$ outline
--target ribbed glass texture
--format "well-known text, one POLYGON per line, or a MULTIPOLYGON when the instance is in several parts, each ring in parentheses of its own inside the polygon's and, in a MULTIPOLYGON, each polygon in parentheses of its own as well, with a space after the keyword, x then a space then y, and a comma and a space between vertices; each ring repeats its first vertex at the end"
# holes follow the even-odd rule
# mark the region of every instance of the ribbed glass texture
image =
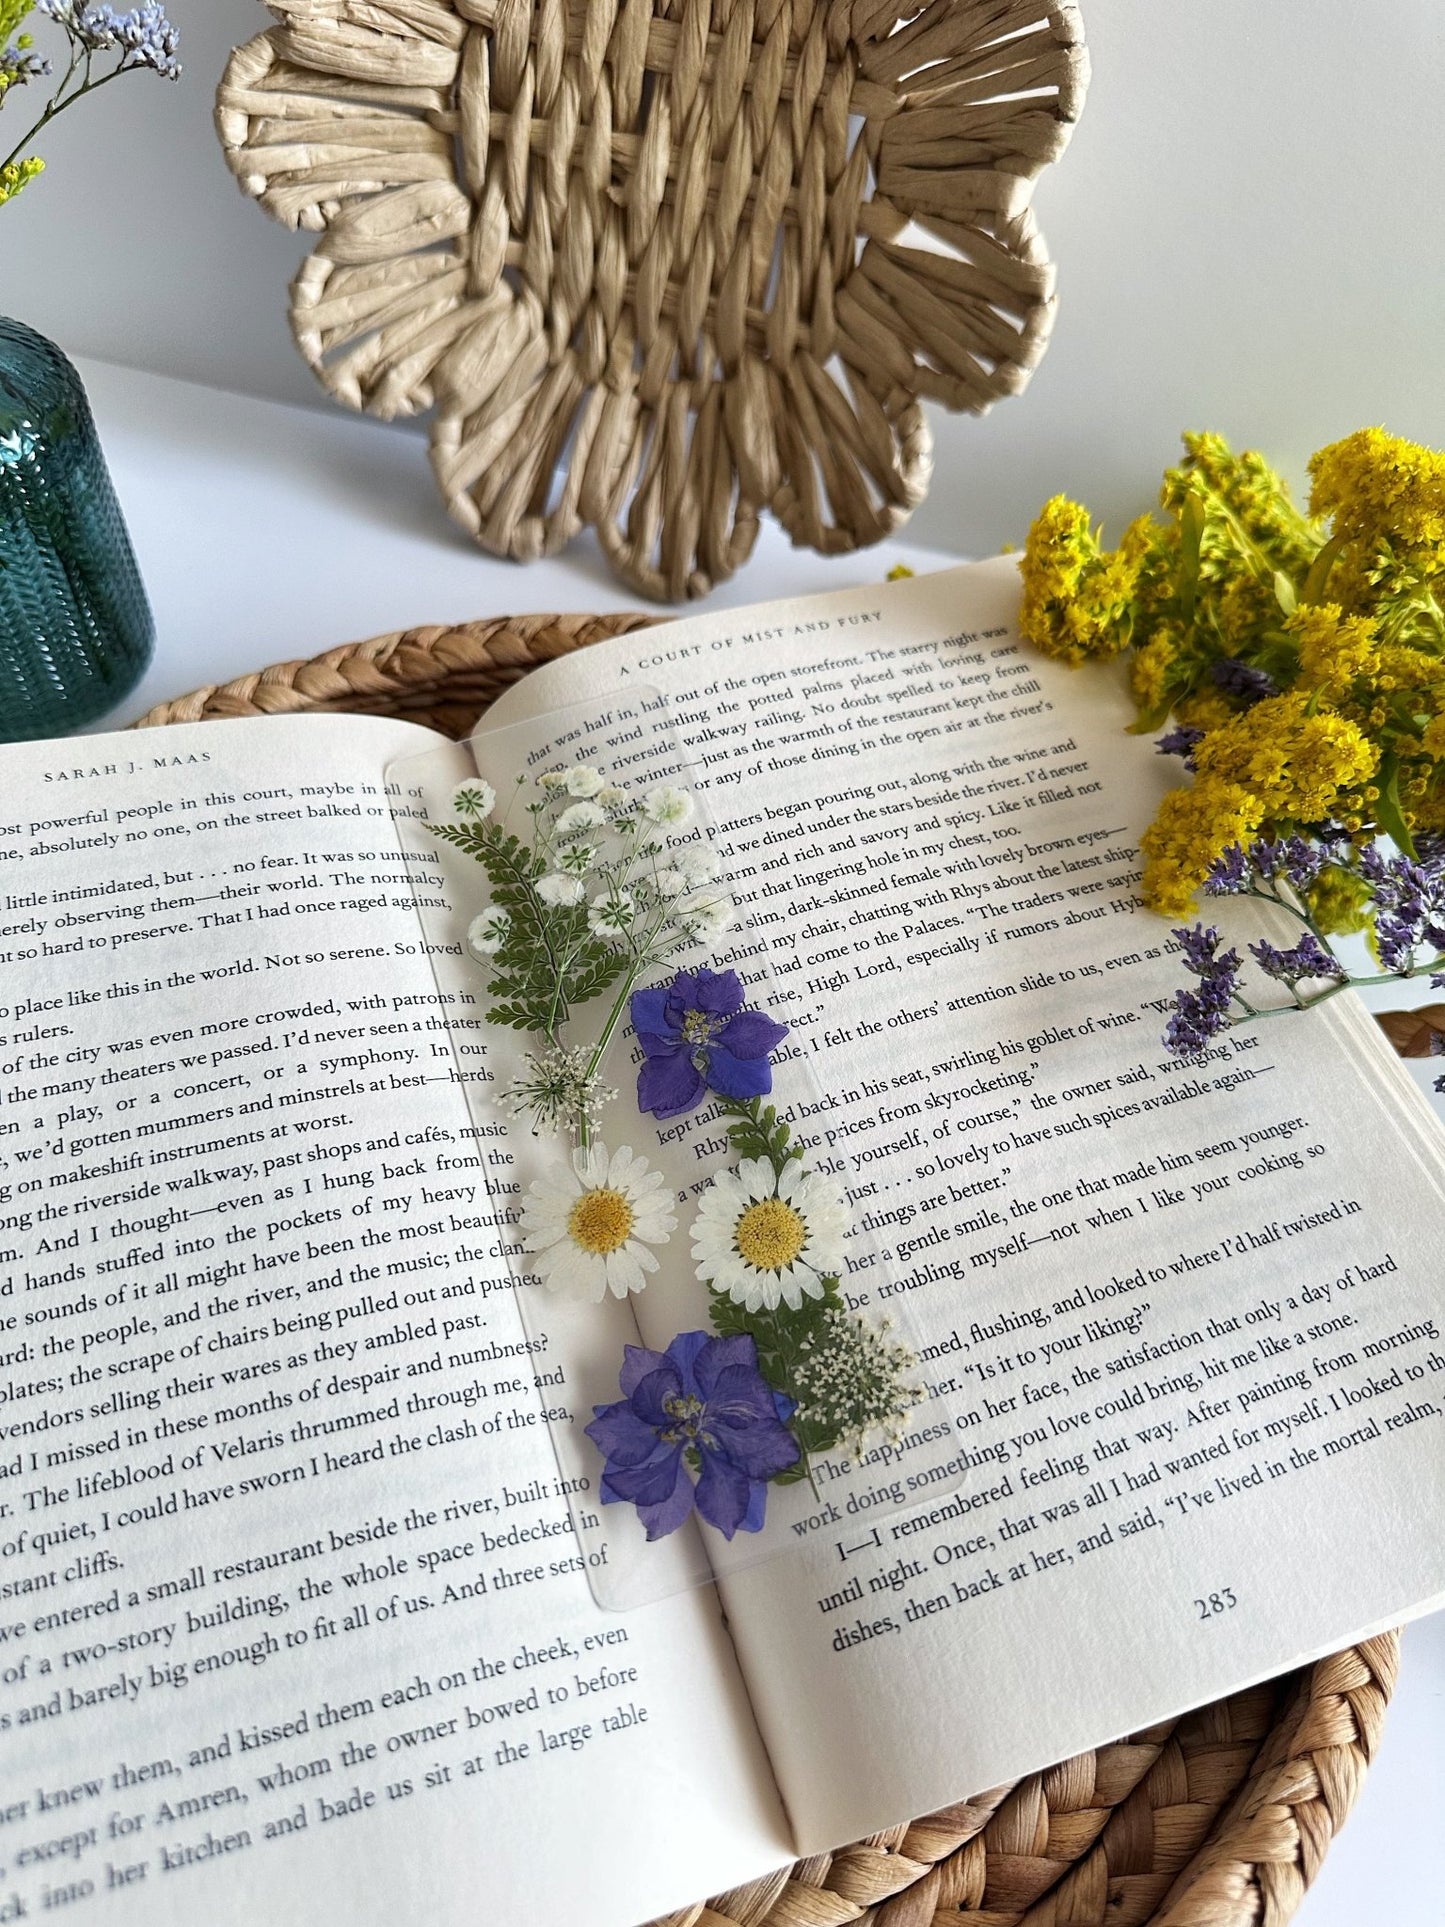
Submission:
POLYGON ((154 635, 152 616, 76 369, 53 344, 23 325, 0 316, 0 741, 57 735, 95 720, 119 703, 136 684, 150 659, 154 635))

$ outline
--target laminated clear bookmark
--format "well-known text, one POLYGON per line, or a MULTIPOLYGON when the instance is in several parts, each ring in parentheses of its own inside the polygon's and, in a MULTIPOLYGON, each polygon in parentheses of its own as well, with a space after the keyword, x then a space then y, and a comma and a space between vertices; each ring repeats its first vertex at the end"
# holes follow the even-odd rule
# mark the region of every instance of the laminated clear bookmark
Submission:
POLYGON ((930 1396, 924 1338, 849 1202, 859 1183, 841 1131, 843 1101, 819 1087, 809 1034, 826 1016, 772 970, 768 932, 781 918, 764 893, 731 886, 663 694, 635 684, 623 695, 476 734, 469 747, 400 760, 386 775, 438 994, 432 1042, 446 1038, 470 1119, 463 1149, 445 1160, 470 1182, 467 1205, 454 1213, 459 1259, 435 1311, 439 1369, 468 1373, 484 1417, 489 1396, 535 1391, 535 1402, 508 1420, 546 1427, 555 1450, 558 1533, 537 1548, 517 1507, 517 1548, 585 1573, 599 1605, 630 1609, 819 1541, 847 1554, 877 1542, 882 1519, 957 1490, 968 1465, 958 1401, 930 1396))

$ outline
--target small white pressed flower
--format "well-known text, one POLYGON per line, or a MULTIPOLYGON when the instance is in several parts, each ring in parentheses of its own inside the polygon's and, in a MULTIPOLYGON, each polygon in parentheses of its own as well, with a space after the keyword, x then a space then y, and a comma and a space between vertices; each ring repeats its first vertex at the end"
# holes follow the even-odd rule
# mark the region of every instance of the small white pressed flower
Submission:
POLYGON ((538 898, 545 903, 557 906, 573 906, 580 902, 584 895, 584 886, 579 878, 552 872, 538 879, 534 886, 538 898))
POLYGON ((689 889, 689 881, 680 870, 669 867, 658 871, 653 879, 655 888, 662 897, 669 899, 676 897, 689 889))
POLYGON ((665 1244, 676 1227, 673 1196, 663 1189, 662 1173, 650 1171, 645 1161, 624 1145, 609 1155, 604 1146, 573 1151, 570 1171, 532 1184, 521 1217, 524 1248, 534 1256, 534 1267, 549 1289, 599 1302, 609 1293, 618 1298, 645 1288, 646 1274, 657 1270, 659 1261, 648 1246, 665 1244))
POLYGON ((636 906, 631 896, 624 891, 611 895, 594 898, 588 912, 588 925, 592 933, 611 943, 624 939, 633 926, 636 906))
POLYGON ((496 793, 492 786, 482 779, 478 778, 461 785, 454 791, 451 804, 452 810, 455 814, 483 819, 491 814, 496 802, 496 793))
POLYGON ((595 1126, 600 1109, 618 1096, 615 1089, 602 1083, 591 1067, 593 1052, 583 1047, 556 1046, 526 1053, 523 1067, 501 1098, 503 1105, 517 1115, 531 1119, 533 1135, 551 1136, 563 1129, 576 1130, 580 1125, 595 1126))
POLYGON ((605 812, 594 802, 582 801, 573 804, 562 812, 556 823, 556 834, 562 838, 571 838, 605 825, 607 820, 605 812))
POLYGON ((601 773, 593 767, 579 764, 571 767, 561 774, 563 783, 569 795, 584 799, 595 797, 604 786, 604 779, 601 773))
POLYGON ((510 928, 511 918, 506 909, 493 905, 471 920, 467 930, 467 944, 475 956, 491 959, 501 949, 510 928))
POLYGON ((802 1342, 794 1365, 793 1386, 799 1401, 799 1418, 839 1444, 851 1459, 858 1461, 875 1432, 894 1446, 901 1441, 910 1413, 926 1397, 925 1386, 914 1381, 921 1365, 915 1352, 892 1338, 893 1321, 887 1318, 875 1325, 838 1307, 824 1312, 818 1327, 802 1342))
POLYGON ((698 1276, 752 1311, 775 1308, 780 1302, 799 1310, 805 1297, 822 1298, 824 1278, 838 1275, 844 1265, 844 1242, 850 1218, 840 1186, 823 1174, 804 1171, 799 1159, 788 1160, 778 1172, 767 1158, 743 1159, 734 1171, 721 1171, 704 1194, 690 1236, 698 1276))
POLYGON ((565 771, 558 769, 552 769, 538 775, 536 779, 539 788, 547 792, 551 792, 566 786, 567 775, 565 771))
POLYGON ((631 801, 626 790, 616 785, 606 784, 596 794, 595 801, 608 810, 614 812, 622 808, 629 807, 631 801))
POLYGON ((678 871, 694 886, 713 882, 719 877, 720 863, 715 851, 708 845, 696 842, 673 850, 670 858, 671 866, 678 871))
POLYGON ((559 871, 570 876, 581 876, 590 868, 596 857, 597 853, 595 846, 578 841, 557 856, 557 864, 559 871))
POLYGON ((695 941, 707 941, 724 933, 734 923, 736 912, 732 900, 718 891, 713 885, 694 889, 673 901, 672 913, 695 941))
POLYGON ((686 826, 694 812, 694 801, 690 793, 675 785, 665 784, 656 787, 649 792, 643 803, 643 813, 652 824, 676 832, 686 826))

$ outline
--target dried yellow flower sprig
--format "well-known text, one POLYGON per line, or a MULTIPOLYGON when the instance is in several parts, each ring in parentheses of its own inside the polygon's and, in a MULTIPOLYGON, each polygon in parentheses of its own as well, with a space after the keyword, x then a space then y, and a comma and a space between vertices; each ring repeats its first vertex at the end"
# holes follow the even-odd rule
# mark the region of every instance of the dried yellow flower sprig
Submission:
POLYGON ((1037 647, 1071 665, 1132 649, 1130 676, 1141 731, 1178 723, 1160 745, 1184 756, 1197 781, 1167 798, 1144 841, 1146 899, 1163 912, 1180 915, 1226 854, 1262 839, 1330 836, 1341 853, 1319 877, 1313 919, 1321 931, 1357 928, 1369 917, 1358 887, 1341 890, 1346 845, 1361 851, 1383 832, 1413 859, 1417 834, 1445 831, 1445 456, 1368 427, 1316 453, 1307 513, 1297 508, 1280 476, 1256 453, 1237 454, 1216 434, 1186 434, 1184 461, 1164 475, 1160 500, 1166 519, 1140 518, 1110 552, 1082 506, 1057 496, 1038 514, 1023 557, 1023 632, 1037 647))

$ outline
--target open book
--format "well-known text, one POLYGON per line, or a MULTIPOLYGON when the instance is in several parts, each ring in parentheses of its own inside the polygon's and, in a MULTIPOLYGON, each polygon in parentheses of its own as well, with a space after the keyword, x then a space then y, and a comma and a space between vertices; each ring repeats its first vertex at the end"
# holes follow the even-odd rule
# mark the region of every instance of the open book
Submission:
POLYGON ((855 1210, 877 1245, 873 1307, 908 1300, 930 1398, 957 1440, 949 1479, 915 1478, 909 1438, 875 1463, 878 1502, 723 1582, 619 1613, 594 1604, 544 1413, 568 1400, 526 1333, 508 1263, 519 1215, 518 1145, 476 1126, 463 1087, 488 1075, 484 985, 454 946, 472 908, 438 885, 428 910, 453 920, 453 949, 419 936, 413 801, 387 771, 441 740, 410 725, 347 717, 217 723, 0 750, 0 1921, 53 1909, 114 1922, 458 1923, 556 1913, 621 1927, 1161 1718, 1421 1610, 1445 1588, 1445 1361, 1435 1287, 1445 1165, 1437 1124, 1355 1000, 1232 1035, 1183 1068, 1159 1044, 1177 964, 1134 892, 1136 840, 1169 777, 1111 678, 1036 661, 1015 637, 1016 571, 1001 561, 899 585, 698 618, 615 641, 530 675, 484 721, 487 732, 642 685, 665 694, 736 892, 829 1106, 855 1210))

